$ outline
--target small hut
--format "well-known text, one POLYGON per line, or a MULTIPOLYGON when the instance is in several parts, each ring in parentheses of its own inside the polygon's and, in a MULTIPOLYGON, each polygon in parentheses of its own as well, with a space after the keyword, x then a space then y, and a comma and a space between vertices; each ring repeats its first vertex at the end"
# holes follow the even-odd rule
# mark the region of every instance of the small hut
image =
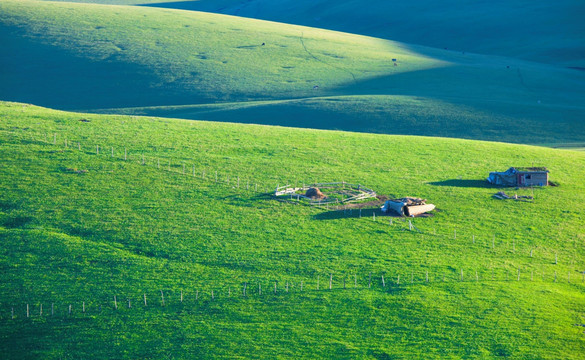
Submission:
POLYGON ((547 186, 549 182, 548 177, 549 171, 544 167, 528 167, 524 168, 520 167, 512 167, 504 172, 491 172, 486 180, 490 183, 495 185, 523 187, 532 186, 547 186))

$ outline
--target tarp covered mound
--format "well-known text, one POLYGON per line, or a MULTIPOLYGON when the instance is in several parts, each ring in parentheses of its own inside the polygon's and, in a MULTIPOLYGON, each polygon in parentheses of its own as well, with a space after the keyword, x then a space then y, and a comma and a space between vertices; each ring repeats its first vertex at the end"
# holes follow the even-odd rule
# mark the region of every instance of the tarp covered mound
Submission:
POLYGON ((513 186, 517 185, 517 174, 518 172, 513 166, 504 172, 490 172, 489 176, 487 179, 488 182, 495 185, 513 186))
POLYGON ((431 204, 426 204, 426 199, 417 198, 411 197, 406 197, 398 199, 394 199, 386 201, 382 207, 381 210, 386 213, 392 211, 396 213, 401 216, 414 216, 422 214, 433 210, 435 206, 431 204))

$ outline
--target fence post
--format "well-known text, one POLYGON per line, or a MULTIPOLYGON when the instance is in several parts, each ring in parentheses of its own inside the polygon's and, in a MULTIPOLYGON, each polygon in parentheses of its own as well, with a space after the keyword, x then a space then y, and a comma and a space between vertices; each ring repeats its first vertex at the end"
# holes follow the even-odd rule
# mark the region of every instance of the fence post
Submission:
POLYGON ((247 284, 248 283, 244 282, 243 293, 244 298, 246 295, 246 290, 247 284))
POLYGON ((26 315, 28 319, 29 317, 29 305, 27 302, 26 311, 26 315))
POLYGON ((183 303, 183 292, 181 289, 180 294, 180 302, 183 303))
POLYGON ((96 155, 99 155, 99 145, 96 145, 96 155))
POLYGON ((125 146, 124 148, 124 159, 126 162, 127 158, 127 150, 125 146))
POLYGON ((332 288, 332 272, 330 275, 329 288, 330 291, 332 288))
POLYGON ((400 285, 400 275, 398 275, 397 280, 397 285, 400 285))
POLYGON ((371 273, 369 273, 368 288, 371 288, 371 277, 372 277, 371 273))
POLYGON ((274 292, 276 295, 277 291, 277 283, 275 280, 274 287, 274 292))
POLYGON ((39 316, 42 316, 43 311, 43 307, 41 303, 40 305, 39 316))
POLYGON ((55 315, 54 314, 54 303, 52 303, 51 306, 51 316, 55 315))
POLYGON ((147 306, 147 302, 146 295, 145 293, 143 294, 144 300, 144 306, 146 307, 147 306))
POLYGON ((58 134, 54 133, 53 145, 56 145, 56 139, 57 135, 58 134))
POLYGON ((261 287, 261 283, 259 283, 259 294, 260 296, 262 292, 261 287))
POLYGON ((462 269, 460 270, 461 274, 460 281, 463 281, 463 270, 462 269))
POLYGON ((384 277, 385 276, 381 275, 381 278, 382 282, 384 288, 385 286, 385 282, 384 277))
POLYGON ((517 282, 518 281, 520 280, 520 268, 518 268, 517 282))
POLYGON ((165 304, 164 298, 164 294, 162 290, 160 291, 161 293, 162 306, 166 305, 165 304))

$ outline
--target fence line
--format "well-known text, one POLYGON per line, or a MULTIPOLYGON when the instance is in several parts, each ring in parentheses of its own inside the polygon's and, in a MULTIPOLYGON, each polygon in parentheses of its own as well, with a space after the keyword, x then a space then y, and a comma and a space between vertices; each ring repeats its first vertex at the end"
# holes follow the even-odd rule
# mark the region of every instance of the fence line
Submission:
MULTIPOLYGON (((485 249, 490 249, 496 251, 500 249, 510 250, 514 253, 520 252, 515 240, 508 239, 504 248, 502 241, 497 247, 496 241, 497 237, 493 234, 491 239, 481 239, 474 234, 466 235, 453 229, 452 235, 448 233, 437 233, 436 228, 426 230, 414 225, 412 218, 394 217, 384 217, 379 209, 373 209, 371 221, 382 223, 383 219, 388 218, 388 225, 395 228, 395 224, 399 225, 397 231, 409 231, 424 236, 435 236, 458 241, 462 239, 468 244, 475 244, 485 241, 485 249), (375 216, 378 211, 378 217, 375 216)), ((186 160, 180 160, 172 166, 172 160, 164 157, 148 157, 142 152, 137 153, 137 158, 133 158, 133 153, 129 153, 128 149, 124 146, 124 161, 137 162, 145 166, 152 166, 165 172, 165 167, 161 165, 160 160, 168 160, 168 172, 228 186, 230 185, 230 175, 221 173, 216 170, 202 169, 196 172, 194 163, 192 166, 192 172, 185 172, 186 160), (215 177, 211 176, 215 171, 215 177)), ((75 141, 65 138, 61 143, 66 148, 73 150, 77 149, 88 154, 122 160, 121 151, 119 156, 115 155, 115 148, 110 145, 110 152, 99 150, 109 148, 97 145, 82 149, 81 140, 75 141), (73 146, 77 142, 77 147, 73 146)), ((59 147, 58 133, 44 133, 30 132, 29 140, 59 147)), ((275 193, 279 190, 280 186, 263 185, 246 178, 246 191, 251 191, 250 183, 254 184, 254 192, 262 194, 275 193), (260 184, 260 192, 257 191, 260 184)), ((327 205, 327 209, 337 211, 345 217, 362 218, 362 209, 356 209, 355 215, 351 208, 347 208, 341 204, 334 207, 327 205)), ((554 265, 560 262, 557 250, 539 247, 537 254, 554 251, 554 265)), ((344 181, 342 182, 321 183, 325 185, 335 186, 339 184, 351 186, 356 185, 344 181)), ((535 246, 522 250, 532 258, 535 256, 535 246)), ((239 189, 245 189, 239 186, 242 178, 238 175, 234 178, 239 179, 231 187, 239 189)), ((18 133, 14 131, 5 131, 13 135, 18 133)), ((358 185, 366 191, 374 191, 358 185)), ((541 257, 547 261, 553 261, 547 257, 541 257)), ((280 183, 275 180, 275 184, 280 183)))
MULTIPOLYGON (((335 293, 341 291, 373 291, 392 294, 397 290, 404 289, 410 286, 420 285, 431 286, 435 283, 458 283, 462 284, 498 282, 511 283, 526 282, 535 283, 533 270, 529 274, 524 274, 521 268, 505 270, 505 278, 495 276, 495 268, 490 268, 487 274, 476 269, 474 273, 468 273, 461 269, 447 279, 444 273, 432 275, 428 270, 422 273, 406 272, 407 281, 401 281, 401 275, 406 273, 396 273, 391 276, 387 273, 374 276, 370 273, 358 279, 357 273, 340 275, 328 274, 328 286, 320 287, 319 276, 311 283, 304 280, 296 281, 274 281, 274 290, 262 292, 262 285, 271 284, 269 280, 240 282, 242 292, 232 292, 232 286, 215 287, 209 286, 204 289, 191 289, 190 294, 182 290, 159 290, 160 295, 158 301, 154 300, 147 302, 147 293, 143 292, 124 296, 112 295, 109 301, 89 301, 81 299, 77 301, 45 302, 50 305, 51 311, 43 313, 43 302, 29 302, 9 307, 10 319, 27 318, 52 317, 65 314, 69 316, 90 314, 95 315, 101 313, 105 310, 109 310, 115 313, 125 308, 130 309, 136 308, 149 309, 197 303, 203 304, 212 301, 219 301, 229 299, 261 298, 269 296, 282 296, 306 293, 312 294, 319 293, 335 293), (346 285, 346 280, 351 280, 353 275, 354 281, 353 287, 346 285), (132 306, 133 299, 136 304, 142 304, 138 306, 132 306)), ((572 278, 569 270, 563 280, 556 271, 547 274, 543 270, 541 283, 560 283, 585 286, 585 272, 581 272, 581 279, 572 278)), ((0 319, 8 319, 7 315, 1 314, 0 319)), ((264 287, 269 289, 271 285, 264 287)))

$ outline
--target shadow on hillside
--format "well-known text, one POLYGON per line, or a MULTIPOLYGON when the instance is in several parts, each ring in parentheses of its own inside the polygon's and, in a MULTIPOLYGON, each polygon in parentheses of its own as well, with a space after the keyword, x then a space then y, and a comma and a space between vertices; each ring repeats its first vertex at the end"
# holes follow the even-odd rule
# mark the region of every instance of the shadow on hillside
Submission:
POLYGON ((381 212, 380 208, 365 208, 363 209, 351 209, 327 210, 323 212, 313 216, 313 220, 332 220, 346 218, 369 218, 374 219, 374 213, 376 218, 381 217, 395 217, 381 212))
POLYGON ((40 37, 26 37, 25 33, 17 28, 8 26, 0 26, 0 38, 7 40, 3 42, 3 54, 0 58, 0 96, 2 100, 30 103, 40 106, 62 109, 114 108, 147 106, 155 104, 169 105, 179 103, 207 102, 215 99, 207 98, 199 92, 177 83, 172 86, 165 83, 150 67, 134 63, 120 55, 115 54, 103 61, 97 61, 83 56, 75 51, 52 45, 40 37))
POLYGON ((465 179, 451 179, 447 180, 434 182, 428 182, 429 185, 439 186, 462 187, 466 187, 471 188, 469 187, 482 188, 496 188, 498 187, 489 183, 485 180, 465 179))

